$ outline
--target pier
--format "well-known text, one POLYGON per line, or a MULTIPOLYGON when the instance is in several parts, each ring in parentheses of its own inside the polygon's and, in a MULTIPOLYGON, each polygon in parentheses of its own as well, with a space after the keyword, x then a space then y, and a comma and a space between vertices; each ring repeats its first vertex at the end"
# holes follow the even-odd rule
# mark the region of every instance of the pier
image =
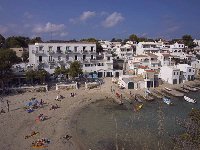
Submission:
POLYGON ((178 91, 174 90, 170 90, 170 91, 163 89, 162 91, 170 95, 177 97, 183 97, 184 95, 184 94, 178 91))

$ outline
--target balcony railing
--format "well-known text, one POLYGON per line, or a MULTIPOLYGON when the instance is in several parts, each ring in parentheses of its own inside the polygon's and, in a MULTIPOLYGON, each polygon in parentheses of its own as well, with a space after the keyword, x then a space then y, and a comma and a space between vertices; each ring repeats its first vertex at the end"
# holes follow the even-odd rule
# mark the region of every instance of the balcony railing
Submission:
POLYGON ((48 52, 49 54, 53 54, 56 53, 52 50, 49 50, 48 52))
POLYGON ((45 61, 41 61, 37 60, 37 63, 40 64, 45 64, 45 61))
POLYGON ((60 54, 64 53, 60 50, 56 50, 56 53, 60 54))
POLYGON ((62 59, 57 61, 59 63, 64 63, 64 60, 62 59))
POLYGON ((65 53, 66 54, 72 53, 72 51, 70 50, 66 50, 65 53))
POLYGON ((43 54, 44 52, 44 50, 32 50, 32 53, 37 54, 43 54))

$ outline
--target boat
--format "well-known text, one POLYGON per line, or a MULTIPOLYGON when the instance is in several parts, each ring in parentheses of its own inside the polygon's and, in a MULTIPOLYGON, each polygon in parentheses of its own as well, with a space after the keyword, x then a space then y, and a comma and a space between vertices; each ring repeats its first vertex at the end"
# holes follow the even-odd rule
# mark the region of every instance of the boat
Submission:
POLYGON ((194 92, 198 90, 197 88, 186 85, 184 85, 183 88, 194 92))
POLYGON ((143 104, 137 104, 133 106, 135 112, 140 110, 143 106, 143 104))
POLYGON ((172 89, 165 87, 164 88, 168 91, 172 91, 172 89))
POLYGON ((135 100, 141 103, 143 102, 143 101, 140 95, 135 95, 135 100))
POLYGON ((171 104, 171 102, 170 98, 165 96, 164 98, 163 96, 163 102, 169 105, 171 104))
POLYGON ((184 96, 184 99, 188 102, 192 103, 196 103, 196 100, 188 97, 186 96, 184 96))

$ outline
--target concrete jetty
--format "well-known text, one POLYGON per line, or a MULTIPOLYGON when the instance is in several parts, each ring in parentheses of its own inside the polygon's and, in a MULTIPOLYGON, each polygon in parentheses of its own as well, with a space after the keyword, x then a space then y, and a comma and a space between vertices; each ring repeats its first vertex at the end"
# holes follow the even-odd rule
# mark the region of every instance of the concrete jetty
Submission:
POLYGON ((170 95, 177 97, 183 97, 184 95, 184 94, 180 92, 175 90, 171 90, 169 91, 165 89, 162 90, 162 91, 170 95))
POLYGON ((177 88, 174 90, 180 91, 178 92, 189 93, 189 90, 182 88, 177 88))

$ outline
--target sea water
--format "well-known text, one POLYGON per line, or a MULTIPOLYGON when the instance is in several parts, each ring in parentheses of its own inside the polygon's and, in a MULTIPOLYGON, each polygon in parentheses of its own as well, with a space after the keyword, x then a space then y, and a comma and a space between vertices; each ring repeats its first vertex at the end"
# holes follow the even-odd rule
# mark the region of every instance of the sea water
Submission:
POLYGON ((194 108, 200 108, 200 92, 191 92, 185 95, 197 100, 197 104, 192 104, 185 101, 183 97, 179 98, 172 97, 173 106, 169 106, 161 100, 156 100, 152 102, 146 102, 141 110, 134 112, 133 105, 126 102, 124 105, 118 105, 114 103, 110 102, 106 100, 98 101, 87 106, 80 111, 72 122, 73 131, 74 131, 83 145, 85 145, 86 149, 99 150, 113 150, 117 149, 134 150, 146 149, 148 150, 167 149, 165 150, 173 149, 173 145, 172 136, 181 134, 184 130, 177 124, 177 119, 185 119, 188 117, 188 113, 194 108))

